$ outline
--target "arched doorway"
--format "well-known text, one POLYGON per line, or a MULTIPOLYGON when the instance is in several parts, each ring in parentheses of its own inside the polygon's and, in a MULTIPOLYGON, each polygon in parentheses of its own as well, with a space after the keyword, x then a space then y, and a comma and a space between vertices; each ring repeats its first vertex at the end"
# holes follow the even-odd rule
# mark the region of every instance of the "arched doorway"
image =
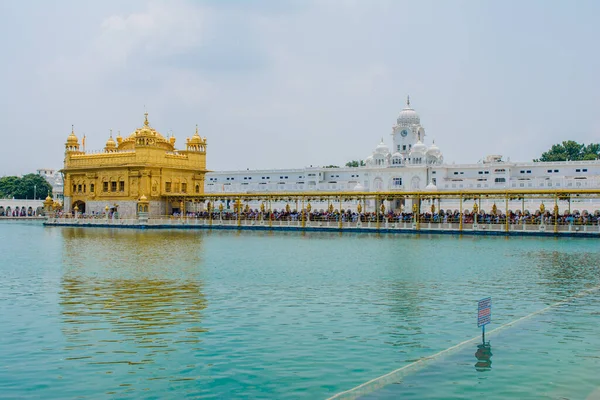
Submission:
POLYGON ((3 206, 0 206, 0 216, 5 216, 5 210, 3 206))
POLYGON ((72 208, 73 212, 75 209, 76 206, 78 208, 77 212, 80 214, 84 214, 85 212, 85 202, 79 200, 75 202, 74 201, 72 208))
POLYGON ((12 216, 12 212, 13 212, 10 206, 7 206, 5 213, 6 216, 12 216))
POLYGON ((33 216, 34 214, 33 209, 30 205, 30 207, 28 207, 27 212, 27 216, 33 216))

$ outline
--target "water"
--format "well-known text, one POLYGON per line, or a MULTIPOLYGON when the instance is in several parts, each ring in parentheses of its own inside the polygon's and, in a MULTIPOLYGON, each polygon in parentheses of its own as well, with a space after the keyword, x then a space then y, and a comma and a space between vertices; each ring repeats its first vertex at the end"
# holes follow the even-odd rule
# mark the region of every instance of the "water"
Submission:
MULTIPOLYGON (((472 237, 358 234, 115 230, 99 228, 47 228, 32 225, 0 224, 1 261, 0 266, 0 398, 250 398, 305 399, 325 398, 480 334, 475 321, 477 300, 488 295, 493 297, 493 328, 526 315, 600 284, 600 248, 596 239, 472 237)), ((585 398, 600 386, 599 294, 598 290, 491 336, 492 369, 476 371, 475 343, 404 377, 401 382, 370 394, 367 398, 507 398, 585 398)))

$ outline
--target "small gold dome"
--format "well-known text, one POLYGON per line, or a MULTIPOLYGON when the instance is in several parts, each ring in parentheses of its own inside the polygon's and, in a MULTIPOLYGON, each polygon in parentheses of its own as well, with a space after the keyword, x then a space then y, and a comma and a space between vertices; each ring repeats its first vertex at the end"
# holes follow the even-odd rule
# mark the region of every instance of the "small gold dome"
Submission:
POLYGON ((116 148, 116 143, 112 137, 112 136, 107 140, 106 144, 106 148, 108 149, 112 149, 116 148))
POLYGON ((202 139, 199 134, 198 131, 198 127, 196 124, 196 129, 195 133, 191 139, 187 139, 190 144, 200 144, 202 143, 202 139))
POLYGON ((78 143, 78 139, 76 135, 74 133, 74 129, 72 126, 72 130, 70 134, 67 139, 67 144, 70 145, 77 145, 78 143))
POLYGON ((169 143, 173 146, 175 145, 176 139, 174 136, 171 136, 169 139, 169 143))
POLYGON ((45 201, 51 201, 49 202, 53 201, 51 197, 50 196, 49 194, 45 199, 45 201))
POLYGON ((139 200, 139 201, 143 202, 147 201, 147 197, 143 194, 142 195, 139 200))

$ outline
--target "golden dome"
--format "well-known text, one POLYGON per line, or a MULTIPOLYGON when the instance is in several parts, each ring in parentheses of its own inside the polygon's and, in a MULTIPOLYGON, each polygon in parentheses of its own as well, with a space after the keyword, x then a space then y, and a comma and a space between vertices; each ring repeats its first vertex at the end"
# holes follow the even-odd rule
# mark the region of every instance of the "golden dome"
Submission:
POLYGON ((76 145, 79 143, 78 140, 77 136, 74 133, 74 128, 72 125, 72 130, 70 134, 67 139, 67 144, 70 145, 76 145))
POLYGON ((187 139, 190 144, 200 144, 202 143, 202 139, 199 135, 198 131, 198 127, 196 124, 196 129, 195 133, 191 139, 187 139))
POLYGON ((106 143, 105 150, 115 150, 116 148, 116 143, 112 137, 112 130, 109 138, 106 143))
POLYGON ((121 144, 121 143, 123 140, 122 136, 120 135, 120 131, 118 131, 118 133, 116 137, 117 144, 121 144))
POLYGON ((139 200, 141 202, 143 202, 147 201, 147 198, 143 193, 139 200))

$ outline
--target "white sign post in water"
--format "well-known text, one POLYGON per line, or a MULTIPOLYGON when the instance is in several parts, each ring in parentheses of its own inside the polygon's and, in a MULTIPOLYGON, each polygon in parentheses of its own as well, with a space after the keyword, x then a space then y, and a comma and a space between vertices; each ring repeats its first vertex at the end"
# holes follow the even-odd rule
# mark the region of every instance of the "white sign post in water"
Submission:
POLYGON ((482 340, 485 345, 485 325, 491 323, 491 296, 483 299, 479 300, 478 305, 478 327, 482 327, 482 340))

